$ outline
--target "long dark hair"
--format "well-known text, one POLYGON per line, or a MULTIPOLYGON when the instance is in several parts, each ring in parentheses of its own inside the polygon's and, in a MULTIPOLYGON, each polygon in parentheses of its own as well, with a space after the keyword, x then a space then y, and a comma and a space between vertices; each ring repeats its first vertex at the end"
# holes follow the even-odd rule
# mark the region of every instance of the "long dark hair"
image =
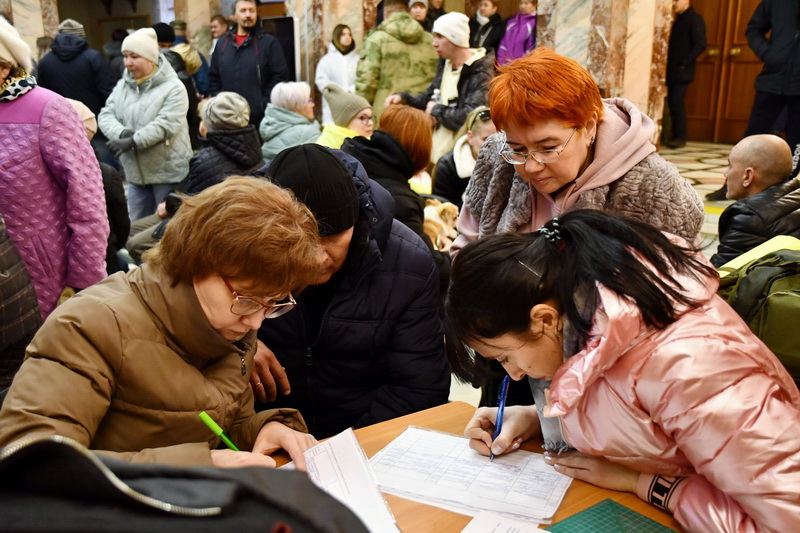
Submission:
POLYGON ((353 36, 352 29, 348 26, 344 24, 337 24, 334 29, 332 33, 332 42, 337 49, 344 55, 346 55, 351 52, 355 49, 355 40, 353 36), (350 30, 351 38, 351 42, 350 46, 346 49, 342 49, 340 42, 340 39, 344 29, 350 30))
POLYGON ((717 275, 714 269, 696 258, 696 250, 676 245, 657 229, 636 219, 611 215, 592 210, 575 210, 545 224, 543 232, 493 235, 467 245, 454 259, 445 307, 445 327, 448 357, 453 373, 462 380, 476 384, 484 382, 489 376, 487 361, 470 350, 466 343, 480 339, 491 339, 507 333, 521 333, 529 331, 531 307, 539 303, 554 302, 576 333, 579 349, 584 346, 597 305, 596 281, 636 304, 646 325, 662 329, 677 319, 676 305, 696 307, 700 304, 684 293, 675 275, 687 275, 699 281, 717 275))

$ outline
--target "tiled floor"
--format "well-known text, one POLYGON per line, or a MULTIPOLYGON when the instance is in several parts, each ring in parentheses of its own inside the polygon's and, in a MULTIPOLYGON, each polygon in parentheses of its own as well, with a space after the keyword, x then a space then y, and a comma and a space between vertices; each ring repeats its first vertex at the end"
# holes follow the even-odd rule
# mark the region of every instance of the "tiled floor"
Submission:
MULTIPOLYGON (((658 152, 667 160, 675 164, 682 176, 691 182, 693 186, 703 200, 705 207, 705 221, 701 232, 703 252, 709 257, 715 253, 718 244, 717 237, 717 229, 719 216, 731 201, 712 202, 705 200, 705 194, 719 189, 725 181, 723 175, 727 162, 727 158, 732 146, 719 144, 689 142, 685 147, 678 149, 671 149, 664 147, 658 152)), ((477 406, 480 396, 480 391, 467 384, 462 384, 453 379, 451 386, 450 401, 464 401, 477 406)))

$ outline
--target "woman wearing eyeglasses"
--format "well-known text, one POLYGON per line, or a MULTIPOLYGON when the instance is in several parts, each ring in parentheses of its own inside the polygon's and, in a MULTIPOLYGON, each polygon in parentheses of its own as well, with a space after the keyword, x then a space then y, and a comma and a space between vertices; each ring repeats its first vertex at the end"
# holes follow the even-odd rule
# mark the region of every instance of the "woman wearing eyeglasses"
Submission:
POLYGON ((76 440, 96 452, 129 461, 229 467, 276 464, 268 455, 283 447, 302 468, 304 451, 315 443, 299 413, 291 409, 276 409, 255 414, 250 383, 258 328, 265 318, 273 318, 290 311, 295 304, 291 291, 301 289, 319 275, 318 236, 314 216, 288 192, 262 179, 233 177, 188 199, 168 226, 161 242, 146 254, 143 267, 109 277, 67 301, 50 316, 27 349, 27 356, 0 411, 0 447, 22 438, 57 434, 76 440), (219 449, 220 441, 197 417, 204 410, 221 426, 241 452, 219 449))
POLYGON ((323 95, 329 104, 333 116, 334 124, 325 125, 316 143, 329 148, 339 149, 345 139, 361 136, 368 138, 372 136, 375 122, 372 108, 368 101, 362 97, 348 92, 335 84, 329 84, 323 91, 323 95))
MULTIPOLYGON (((495 233, 535 231, 547 221, 571 209, 587 208, 635 218, 692 242, 696 239, 704 218, 702 201, 687 181, 680 176, 675 166, 660 157, 651 141, 656 130, 654 122, 628 101, 621 98, 601 99, 598 87, 589 72, 576 62, 540 47, 526 56, 500 67, 488 90, 491 118, 501 132, 489 138, 482 148, 466 192, 457 227, 460 234, 449 249, 452 256, 467 243, 495 233)), ((509 404, 532 403, 532 398, 527 386, 510 388, 509 404)), ((482 405, 496 405, 496 387, 484 387, 482 405)))
POLYGON ((489 99, 492 119, 501 133, 491 137, 482 148, 466 193, 458 227, 461 234, 450 249, 453 254, 468 242, 490 234, 506 232, 528 232, 538 229, 548 220, 569 209, 588 208, 634 217, 691 241, 696 238, 704 217, 702 201, 672 164, 660 157, 651 141, 655 132, 655 123, 627 100, 620 98, 602 100, 597 86, 591 75, 574 60, 563 57, 548 49, 541 48, 502 67, 490 84, 489 99))

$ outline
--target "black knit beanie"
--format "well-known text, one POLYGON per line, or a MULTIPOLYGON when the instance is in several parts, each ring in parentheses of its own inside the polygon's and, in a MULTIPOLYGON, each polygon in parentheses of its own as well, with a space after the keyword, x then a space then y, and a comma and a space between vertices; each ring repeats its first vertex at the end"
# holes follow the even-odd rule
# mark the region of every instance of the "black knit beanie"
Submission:
POLYGON ((292 190, 296 197, 310 209, 317 219, 320 236, 327 236, 342 232, 354 226, 359 214, 359 197, 353 181, 352 175, 342 161, 322 145, 306 144, 284 150, 277 155, 270 165, 267 172, 273 181, 282 187, 292 190))

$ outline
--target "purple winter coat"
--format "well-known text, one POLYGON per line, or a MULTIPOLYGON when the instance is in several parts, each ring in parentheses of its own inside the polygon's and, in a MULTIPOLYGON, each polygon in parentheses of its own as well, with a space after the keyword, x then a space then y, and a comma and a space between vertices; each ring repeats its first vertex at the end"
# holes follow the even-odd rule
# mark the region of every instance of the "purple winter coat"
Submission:
POLYGON ((52 311, 65 286, 83 289, 105 278, 105 256, 109 230, 101 172, 81 121, 66 99, 47 89, 37 87, 11 102, 0 102, 0 209, 5 219, 9 235, 16 246, 30 274, 37 296, 40 311, 45 319, 52 311))
POLYGON ((497 52, 498 63, 502 65, 521 57, 534 48, 536 44, 536 26, 537 18, 536 14, 525 15, 518 13, 513 17, 508 19, 506 26, 506 30, 497 52))

